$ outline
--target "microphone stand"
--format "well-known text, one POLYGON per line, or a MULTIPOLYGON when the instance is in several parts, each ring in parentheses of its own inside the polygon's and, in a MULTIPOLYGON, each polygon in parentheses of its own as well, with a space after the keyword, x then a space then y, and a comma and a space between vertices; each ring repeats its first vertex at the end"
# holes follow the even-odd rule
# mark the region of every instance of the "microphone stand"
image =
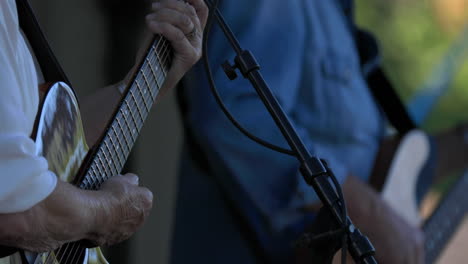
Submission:
POLYGON ((259 71, 260 67, 252 53, 241 48, 239 43, 216 6, 212 4, 210 0, 204 0, 210 9, 210 16, 214 16, 236 54, 233 65, 228 62, 223 63, 223 68, 229 79, 233 80, 237 77, 236 68, 242 73, 243 77, 249 80, 291 148, 300 163, 300 171, 306 183, 313 188, 324 205, 318 215, 312 227, 312 233, 303 235, 302 239, 298 242, 298 246, 305 246, 312 249, 314 263, 331 263, 335 253, 339 250, 343 235, 346 235, 347 246, 351 255, 356 263, 371 264, 377 263, 374 257, 375 249, 367 238, 353 224, 347 215, 341 190, 332 172, 325 161, 311 155, 300 138, 283 110, 265 81, 259 71), (331 184, 328 178, 335 179, 336 190, 331 184))

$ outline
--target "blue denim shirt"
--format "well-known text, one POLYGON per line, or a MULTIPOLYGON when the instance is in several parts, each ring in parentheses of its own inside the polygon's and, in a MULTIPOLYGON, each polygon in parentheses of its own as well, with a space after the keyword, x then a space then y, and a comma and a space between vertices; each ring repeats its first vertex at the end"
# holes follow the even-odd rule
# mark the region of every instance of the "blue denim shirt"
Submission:
MULTIPOLYGON (((362 74, 358 55, 349 26, 338 0, 236 0, 222 2, 221 11, 243 47, 252 51, 261 66, 261 73, 274 93, 310 152, 321 158, 325 158, 341 183, 350 173, 367 181, 379 145, 384 133, 384 122, 380 111, 373 99, 362 74)), ((210 93, 203 66, 197 65, 190 75, 185 91, 185 98, 188 103, 187 120, 195 138, 210 163, 214 176, 223 186, 223 190, 246 216, 250 225, 258 232, 259 240, 267 248, 273 237, 283 237, 283 232, 302 226, 308 217, 301 208, 318 200, 312 188, 307 185, 298 171, 298 162, 293 158, 267 149, 253 142, 238 131, 223 114, 210 93)), ((275 144, 287 147, 286 143, 249 82, 241 78, 230 82, 219 66, 226 59, 232 60, 235 55, 218 27, 214 25, 209 44, 209 55, 217 87, 225 103, 236 118, 252 133, 275 144)))

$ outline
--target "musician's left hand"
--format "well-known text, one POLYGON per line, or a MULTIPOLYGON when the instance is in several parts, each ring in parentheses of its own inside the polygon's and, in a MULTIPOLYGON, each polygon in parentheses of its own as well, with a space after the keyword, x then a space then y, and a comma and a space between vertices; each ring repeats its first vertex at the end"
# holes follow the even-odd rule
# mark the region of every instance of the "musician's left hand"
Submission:
MULTIPOLYGON (((206 24, 208 13, 208 9, 202 0, 188 0, 184 1, 176 0, 161 0, 152 4, 152 12, 146 16, 147 28, 154 34, 161 34, 169 41, 174 51, 174 55, 171 68, 167 74, 163 86, 158 94, 158 98, 162 95, 169 89, 175 87, 183 76, 200 58, 202 54, 202 45, 203 31, 206 24)), ((88 145, 92 146, 102 134, 109 119, 120 99, 121 95, 118 90, 125 88, 138 65, 135 65, 133 69, 128 73, 124 80, 114 85, 100 89, 90 96, 82 101, 82 113, 88 145)), ((140 50, 141 56, 137 56, 137 62, 141 57, 143 52, 147 50, 148 46, 143 46, 140 50)))
POLYGON ((200 58, 202 54, 202 47, 203 31, 206 24, 208 13, 208 9, 203 0, 188 0, 184 1, 174 0, 161 0, 152 4, 152 13, 146 16, 147 27, 155 34, 160 34, 167 38, 171 44, 174 50, 174 56, 171 68, 166 78, 163 90, 173 87, 183 76, 200 58))

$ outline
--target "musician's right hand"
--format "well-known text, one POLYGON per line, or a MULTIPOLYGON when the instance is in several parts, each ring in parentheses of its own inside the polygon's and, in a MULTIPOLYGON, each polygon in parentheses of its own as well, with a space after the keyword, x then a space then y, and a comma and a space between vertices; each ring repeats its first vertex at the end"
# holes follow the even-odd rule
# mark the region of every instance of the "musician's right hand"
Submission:
POLYGON ((98 213, 103 217, 97 218, 98 222, 89 234, 89 240, 95 244, 100 246, 105 245, 111 245, 127 239, 141 226, 151 210, 153 197, 152 192, 146 188, 138 186, 139 179, 137 175, 129 174, 115 176, 111 178, 102 185, 100 192, 102 196, 99 200, 103 203, 99 208, 104 211, 98 213))
POLYGON ((424 263, 424 235, 420 228, 412 226, 401 217, 368 185, 354 176, 348 177, 343 186, 343 190, 348 209, 348 213, 356 227, 357 227, 370 239, 376 250, 376 257, 378 262, 382 264, 420 264, 424 263))
POLYGON ((138 176, 131 174, 120 176, 115 176, 104 183, 101 189, 97 191, 80 189, 68 183, 58 180, 54 191, 45 199, 26 211, 7 214, 0 214, 0 244, 35 252, 44 252, 53 250, 68 242, 83 240, 87 240, 96 245, 108 245, 119 242, 129 237, 143 222, 152 207, 152 194, 148 189, 138 186, 138 176))

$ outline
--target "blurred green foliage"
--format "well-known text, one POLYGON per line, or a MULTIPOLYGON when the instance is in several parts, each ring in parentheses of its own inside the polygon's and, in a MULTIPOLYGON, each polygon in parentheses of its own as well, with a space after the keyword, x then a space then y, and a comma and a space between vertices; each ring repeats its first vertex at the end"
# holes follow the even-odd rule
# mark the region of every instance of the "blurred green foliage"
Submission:
MULTIPOLYGON (((455 39, 460 37, 461 31, 449 32, 443 28, 436 17, 431 0, 356 0, 356 18, 360 26, 367 29, 376 35, 380 43, 384 61, 384 67, 399 93, 406 102, 417 90, 422 88, 423 84, 429 79, 434 70, 441 61, 455 39)), ((430 131, 436 131, 451 127, 464 120, 468 122, 468 64, 466 58, 462 68, 458 68, 448 91, 440 100, 423 127, 430 131)))

